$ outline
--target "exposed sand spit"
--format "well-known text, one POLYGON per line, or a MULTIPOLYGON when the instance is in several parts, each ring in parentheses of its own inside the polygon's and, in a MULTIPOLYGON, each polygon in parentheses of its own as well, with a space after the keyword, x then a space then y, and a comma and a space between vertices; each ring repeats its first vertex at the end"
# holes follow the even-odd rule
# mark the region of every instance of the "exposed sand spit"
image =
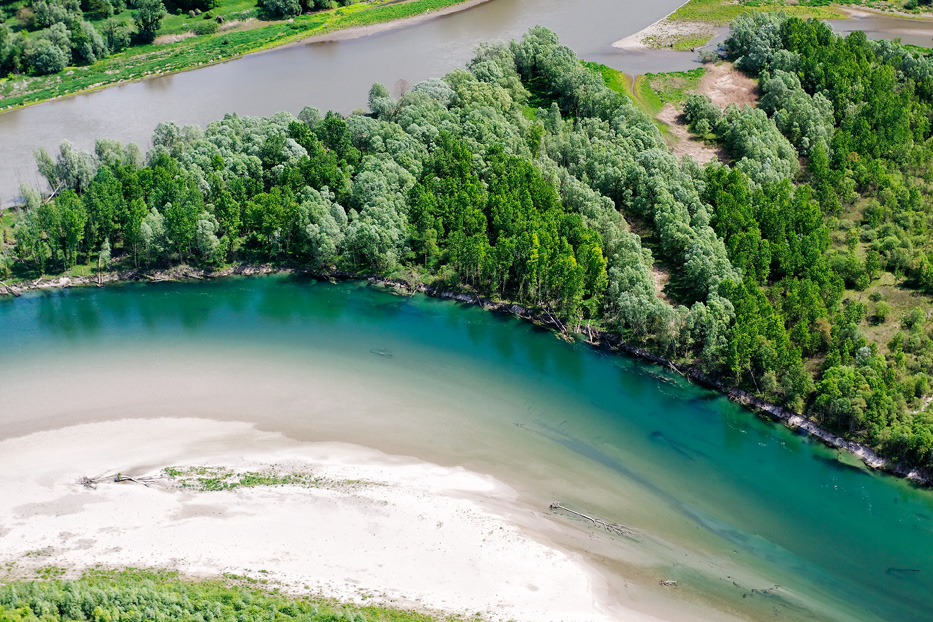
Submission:
POLYGON ((654 23, 640 31, 617 41, 612 44, 615 48, 627 51, 640 51, 654 49, 672 48, 678 42, 684 39, 695 37, 708 40, 720 33, 722 29, 703 22, 692 22, 676 21, 665 18, 654 23))
POLYGON ((265 578, 289 591, 314 592, 347 600, 368 596, 377 600, 472 614, 479 611, 494 619, 551 620, 654 619, 634 612, 607 609, 593 599, 603 580, 574 555, 539 543, 517 526, 547 520, 518 505, 514 491, 491 477, 464 470, 396 457, 353 445, 330 443, 298 443, 276 434, 256 431, 251 425, 191 419, 155 419, 81 425, 0 442, 0 563, 14 562, 14 573, 51 565, 77 570, 95 565, 174 568, 188 574, 215 575, 226 572, 265 578), (147 486, 131 482, 102 481, 95 490, 80 485, 78 479, 119 472, 131 476, 158 475, 166 466, 223 466, 241 472, 271 468, 298 470, 323 478, 323 485, 243 488, 223 491, 191 491, 172 487, 163 477, 147 486))

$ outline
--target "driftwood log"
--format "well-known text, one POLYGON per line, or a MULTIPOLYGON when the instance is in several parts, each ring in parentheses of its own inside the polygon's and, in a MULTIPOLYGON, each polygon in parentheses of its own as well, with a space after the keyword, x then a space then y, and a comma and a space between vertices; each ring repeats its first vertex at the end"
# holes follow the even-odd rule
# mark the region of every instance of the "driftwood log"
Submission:
POLYGON ((4 282, 5 281, 0 280, 0 285, 2 285, 15 297, 20 297, 21 295, 20 293, 4 282))
POLYGON ((631 538, 636 538, 636 534, 631 530, 617 523, 611 523, 576 511, 566 507, 559 502, 552 502, 548 508, 552 511, 563 511, 592 522, 594 526, 601 527, 612 533, 631 538))
POLYGON ((113 480, 116 483, 125 482, 127 481, 139 484, 147 487, 150 485, 142 478, 138 478, 140 479, 124 476, 121 474, 117 474, 113 480))
POLYGON ((110 481, 115 483, 130 482, 139 484, 148 487, 150 482, 154 482, 160 478, 156 476, 135 477, 124 476, 121 472, 114 475, 106 475, 93 478, 85 476, 78 478, 77 483, 89 489, 96 489, 98 484, 110 481))

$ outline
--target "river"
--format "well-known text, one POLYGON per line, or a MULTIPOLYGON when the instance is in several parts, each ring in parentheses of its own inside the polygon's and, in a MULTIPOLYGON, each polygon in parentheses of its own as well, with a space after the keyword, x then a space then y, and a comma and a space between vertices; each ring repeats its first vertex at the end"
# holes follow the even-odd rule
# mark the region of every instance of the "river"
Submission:
POLYGON ((0 419, 0 439, 80 423, 159 416, 184 416, 249 422, 301 441, 343 441, 493 475, 519 491, 525 503, 542 511, 555 500, 635 529, 636 538, 611 538, 582 530, 580 542, 568 541, 609 574, 655 586, 659 598, 692 614, 669 619, 918 622, 929 619, 929 594, 933 593, 933 494, 892 477, 868 472, 851 459, 756 416, 725 399, 643 363, 557 340, 553 334, 513 318, 426 296, 401 297, 358 283, 326 284, 295 277, 271 277, 182 284, 153 284, 30 293, 19 299, 0 299, 0 381, 5 389, 0 419), (677 589, 657 587, 659 578, 678 580, 677 589))
POLYGON ((229 113, 266 116, 284 110, 297 114, 305 105, 348 113, 367 104, 367 93, 375 81, 395 89, 400 80, 412 85, 424 79, 441 76, 468 62, 477 43, 518 38, 535 24, 551 28, 582 57, 635 73, 696 67, 696 54, 667 53, 661 56, 621 52, 611 47, 614 41, 638 31, 677 8, 684 0, 573 0, 491 0, 472 8, 356 39, 294 45, 187 72, 130 83, 0 114, 0 145, 4 146, 0 169, 0 205, 9 205, 21 182, 40 187, 33 156, 35 148, 56 149, 63 138, 83 149, 91 149, 96 138, 111 138, 148 147, 153 128, 161 121, 204 125, 229 113))
POLYGON ((869 39, 878 40, 897 40, 905 44, 930 48, 933 43, 933 21, 926 19, 912 19, 857 10, 849 7, 847 11, 850 15, 849 19, 827 20, 826 23, 838 34, 845 36, 854 31, 864 31, 869 39))

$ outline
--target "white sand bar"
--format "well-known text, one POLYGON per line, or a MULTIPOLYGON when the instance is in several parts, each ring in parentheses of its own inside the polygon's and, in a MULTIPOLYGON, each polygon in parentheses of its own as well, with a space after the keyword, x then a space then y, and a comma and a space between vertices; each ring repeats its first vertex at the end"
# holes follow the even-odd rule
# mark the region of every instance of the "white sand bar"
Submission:
POLYGON ((269 579, 271 584, 299 594, 311 592, 346 600, 374 599, 378 601, 459 613, 481 612, 493 619, 536 620, 643 620, 651 617, 597 601, 593 595, 606 588, 600 576, 575 555, 548 546, 526 535, 534 521, 548 520, 519 505, 514 492, 496 479, 459 468, 444 467, 347 444, 295 442, 278 434, 257 431, 252 425, 193 419, 151 419, 81 425, 0 442, 0 563, 15 562, 14 571, 53 565, 78 571, 94 565, 169 568, 204 577, 230 573, 269 579), (308 472, 325 480, 320 486, 267 486, 221 491, 179 489, 164 477, 147 486, 110 479, 91 489, 78 484, 79 478, 109 475, 154 476, 167 467, 227 467, 237 472, 269 470, 274 464, 279 471, 308 472))

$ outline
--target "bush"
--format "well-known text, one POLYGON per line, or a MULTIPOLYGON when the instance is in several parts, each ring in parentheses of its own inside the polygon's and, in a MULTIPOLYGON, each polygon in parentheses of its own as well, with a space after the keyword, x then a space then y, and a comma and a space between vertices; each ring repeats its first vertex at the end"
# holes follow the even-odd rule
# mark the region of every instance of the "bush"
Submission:
POLYGON ((113 18, 110 18, 103 23, 101 33, 107 45, 111 52, 116 52, 126 48, 130 45, 132 32, 130 27, 121 20, 113 18))
POLYGON ((31 71, 35 75, 46 75, 60 72, 67 66, 69 58, 62 49, 47 39, 40 39, 32 45, 26 54, 26 62, 31 71))
POLYGON ((880 324, 885 322, 890 314, 891 308, 889 304, 883 301, 879 301, 876 305, 875 310, 875 318, 877 323, 880 324))
POLYGON ((91 23, 80 20, 71 31, 71 46, 73 63, 81 65, 91 64, 107 56, 109 49, 104 39, 91 23))
POLYGON ((136 10, 134 17, 138 30, 138 37, 141 42, 150 43, 155 37, 155 33, 159 29, 162 20, 166 13, 165 7, 160 0, 137 0, 135 4, 136 10))
POLYGON ((762 91, 763 95, 760 101, 760 108, 773 115, 774 122, 780 130, 803 155, 809 155, 811 149, 819 143, 828 154, 834 127, 833 105, 829 100, 819 93, 811 97, 803 90, 799 79, 795 74, 776 70, 773 77, 763 79, 762 91))
POLYGON ((220 0, 165 0, 165 7, 171 12, 178 14, 196 10, 201 11, 207 11, 220 5, 220 0))
POLYGON ((261 11, 271 18, 282 19, 296 16, 300 14, 301 10, 301 5, 299 0, 259 0, 258 5, 261 11))
POLYGON ((207 35, 215 33, 218 29, 218 24, 212 20, 208 20, 210 21, 205 21, 195 24, 191 30, 197 35, 207 35))
POLYGON ((701 132, 704 134, 715 128, 717 124, 722 116, 722 112, 718 106, 712 102, 707 95, 691 94, 687 96, 684 108, 685 119, 693 132, 700 134, 701 127, 700 122, 705 122, 706 132, 701 132))

